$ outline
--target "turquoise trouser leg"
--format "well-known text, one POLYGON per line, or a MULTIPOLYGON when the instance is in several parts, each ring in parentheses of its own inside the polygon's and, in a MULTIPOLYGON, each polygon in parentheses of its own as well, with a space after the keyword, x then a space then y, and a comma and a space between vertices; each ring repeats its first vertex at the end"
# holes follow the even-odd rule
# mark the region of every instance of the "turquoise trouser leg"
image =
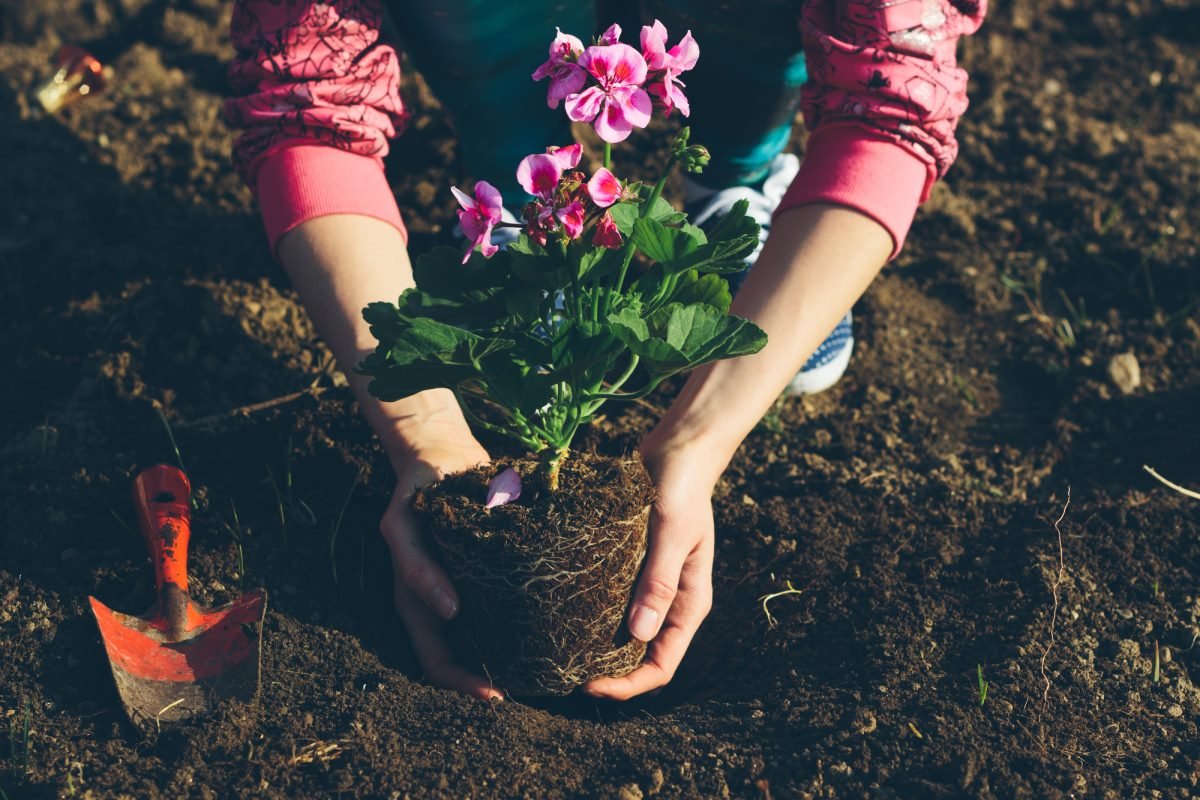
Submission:
POLYGON ((807 78, 798 21, 798 4, 792 0, 749 0, 740 3, 727 0, 645 0, 645 17, 661 19, 670 34, 669 45, 673 45, 689 28, 701 49, 696 68, 682 76, 691 108, 692 141, 710 148, 713 160, 699 180, 712 188, 754 184, 765 177, 771 161, 786 148, 799 107, 801 86, 807 78))
POLYGON ((473 179, 487 180, 501 190, 513 211, 524 197, 516 185, 515 170, 522 157, 554 145, 564 146, 573 142, 564 110, 546 107, 547 82, 534 83, 530 75, 546 58, 556 25, 588 42, 596 25, 592 2, 503 2, 476 0, 444 0, 437 2, 395 0, 389 7, 410 58, 454 120, 465 169, 473 179))

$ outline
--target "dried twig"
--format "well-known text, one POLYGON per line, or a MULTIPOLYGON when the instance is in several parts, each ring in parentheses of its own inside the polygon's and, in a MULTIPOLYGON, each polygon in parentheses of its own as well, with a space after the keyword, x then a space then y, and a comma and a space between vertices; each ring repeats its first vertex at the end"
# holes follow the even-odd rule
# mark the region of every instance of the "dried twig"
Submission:
POLYGON ((1195 499, 1200 500, 1200 492, 1190 490, 1176 484, 1160 475, 1156 470, 1144 464, 1142 468, 1154 478, 1173 490, 1188 497, 1195 499))
POLYGON ((1059 556, 1059 569, 1052 586, 1053 604, 1052 615, 1049 628, 1049 641, 1042 655, 1040 666, 1041 672, 1044 682, 1043 706, 1047 705, 1051 682, 1046 667, 1047 658, 1055 642, 1055 626, 1060 603, 1059 590, 1065 574, 1065 566, 1063 540, 1060 525, 1065 517, 1070 503, 1071 493, 1070 485, 1068 486, 1066 501, 1059 518, 1055 521, 1054 526, 1057 537, 1059 556))
POLYGON ((175 426, 181 429, 202 428, 211 427, 220 423, 243 417, 289 403, 306 396, 318 397, 326 390, 322 387, 315 384, 307 388, 267 400, 235 408, 228 411, 199 418, 194 420, 178 422, 175 426))

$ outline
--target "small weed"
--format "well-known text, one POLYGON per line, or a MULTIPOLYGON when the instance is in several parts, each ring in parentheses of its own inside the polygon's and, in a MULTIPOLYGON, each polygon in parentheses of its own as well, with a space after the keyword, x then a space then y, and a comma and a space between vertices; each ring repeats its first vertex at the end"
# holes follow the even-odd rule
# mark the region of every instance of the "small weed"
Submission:
POLYGON ((778 623, 768 610, 768 603, 773 600, 783 596, 801 594, 802 590, 796 589, 792 584, 790 580, 786 581, 787 589, 782 591, 765 595, 759 598, 765 615, 768 622, 768 626, 772 628, 778 623))
POLYGON ((1157 577, 1152 580, 1151 585, 1152 590, 1154 599, 1158 599, 1160 592, 1160 585, 1159 580, 1157 577))
POLYGON ((342 522, 347 508, 365 469, 365 465, 360 467, 358 472, 348 492, 330 533, 328 548, 332 575, 334 582, 338 582, 336 555, 336 544, 342 522))
POLYGON ((241 590, 245 576, 245 568, 243 544, 246 533, 242 527, 234 501, 231 498, 230 503, 233 520, 232 526, 225 522, 224 525, 236 547, 237 553, 237 576, 239 588, 241 590))
POLYGON ((968 404, 974 408, 978 406, 977 398, 970 386, 964 378, 957 374, 953 374, 952 377, 954 385, 960 394, 968 404))
POLYGON ((977 664, 977 673, 978 689, 977 687, 980 708, 983 708, 987 699, 990 682, 986 681, 983 676, 981 664, 977 664))
MULTIPOLYGON (((169 422, 164 413, 161 405, 155 400, 153 406, 165 430, 176 459, 177 464, 180 470, 186 474, 187 470, 183 460, 176 440, 169 422)), ((198 509, 198 504, 194 494, 191 498, 191 505, 194 510, 198 509)))
POLYGON ((29 769, 30 753, 31 706, 30 701, 27 697, 24 702, 24 718, 12 717, 9 728, 9 766, 12 773, 27 774, 29 769))

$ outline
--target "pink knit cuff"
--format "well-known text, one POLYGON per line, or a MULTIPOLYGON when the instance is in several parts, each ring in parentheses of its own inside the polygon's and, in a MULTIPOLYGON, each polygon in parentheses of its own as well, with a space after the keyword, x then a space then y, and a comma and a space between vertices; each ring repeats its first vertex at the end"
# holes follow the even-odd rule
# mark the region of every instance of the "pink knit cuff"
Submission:
POLYGON ((257 166, 255 186, 272 254, 276 254, 277 245, 282 236, 300 224, 314 218, 334 214, 355 214, 373 217, 393 225, 407 243, 408 235, 394 197, 384 175, 382 160, 345 151, 325 145, 295 145, 268 154, 257 166))
POLYGON ((936 165, 926 162, 891 138, 854 124, 822 126, 810 136, 801 169, 775 213, 815 202, 826 202, 850 207, 875 219, 891 234, 894 244, 889 260, 900 252, 918 205, 925 200, 936 177, 936 165))

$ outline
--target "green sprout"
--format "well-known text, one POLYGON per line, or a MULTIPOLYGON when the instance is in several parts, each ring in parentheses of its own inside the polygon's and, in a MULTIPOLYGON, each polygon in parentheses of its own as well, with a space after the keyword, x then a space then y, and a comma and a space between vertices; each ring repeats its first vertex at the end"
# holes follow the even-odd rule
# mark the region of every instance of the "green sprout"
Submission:
POLYGON ((984 679, 981 664, 977 664, 977 675, 979 704, 981 709, 985 704, 987 699, 990 683, 984 679))

